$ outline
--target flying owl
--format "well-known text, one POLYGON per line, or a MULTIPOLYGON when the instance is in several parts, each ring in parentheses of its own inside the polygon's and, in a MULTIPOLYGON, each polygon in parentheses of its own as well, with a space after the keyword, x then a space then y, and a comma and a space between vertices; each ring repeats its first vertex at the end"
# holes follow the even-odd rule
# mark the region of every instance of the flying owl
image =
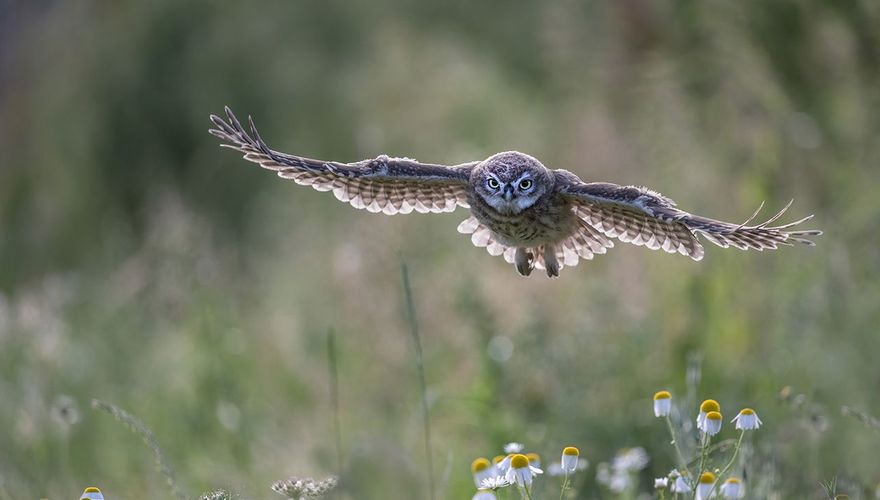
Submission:
POLYGON ((582 259, 591 259, 613 247, 613 239, 684 255, 699 261, 705 253, 697 235, 723 248, 753 249, 761 251, 795 243, 815 245, 808 237, 822 235, 820 230, 790 230, 813 217, 809 216, 788 224, 771 226, 789 207, 791 203, 764 223, 749 226, 761 207, 743 224, 723 222, 691 214, 677 208, 672 200, 648 188, 600 182, 586 183, 570 171, 549 169, 532 156, 514 151, 498 153, 486 159, 453 166, 422 163, 412 159, 384 156, 353 163, 315 160, 274 151, 264 144, 251 118, 249 134, 227 106, 227 121, 213 114, 210 118, 216 128, 208 131, 225 142, 221 145, 244 153, 244 158, 297 183, 322 191, 332 191, 336 198, 357 208, 384 214, 431 213, 453 212, 458 207, 470 208, 470 216, 458 226, 458 231, 470 235, 474 245, 513 264, 520 275, 528 277, 534 268, 543 269, 549 277, 556 277, 564 266, 574 266, 582 259))

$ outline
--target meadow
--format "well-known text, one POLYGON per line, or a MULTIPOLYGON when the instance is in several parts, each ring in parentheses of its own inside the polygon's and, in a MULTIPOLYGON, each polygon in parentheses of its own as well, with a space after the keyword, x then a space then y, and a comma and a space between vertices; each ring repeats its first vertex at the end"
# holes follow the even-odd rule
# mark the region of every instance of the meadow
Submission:
POLYGON ((569 498, 659 498, 653 482, 680 465, 665 421, 654 416, 653 396, 664 389, 673 395, 672 423, 687 460, 700 457, 694 421, 705 398, 719 401, 724 419, 710 466, 723 468, 739 435, 730 421, 743 407, 755 408, 764 425, 748 434, 731 470, 743 478, 748 498, 880 498, 880 362, 880 4, 871 0, 537 2, 269 1, 257 4, 200 0, 37 2, 14 0, 0 5, 0 499, 75 498, 87 486, 99 486, 107 499, 189 498, 223 488, 231 499, 283 499, 269 487, 288 478, 340 478, 332 494, 341 499, 466 499, 475 495, 472 460, 504 455, 503 445, 517 441, 543 458, 535 498, 557 498, 561 481, 546 471, 568 445, 577 447, 587 470, 578 471, 569 498), (588 180, 649 186, 676 200, 682 209, 725 220, 744 221, 763 200, 769 214, 794 199, 788 220, 815 213, 811 226, 825 231, 814 246, 759 253, 707 246, 702 262, 623 244, 552 279, 537 273, 527 279, 455 231, 467 213, 384 216, 353 209, 330 196, 285 182, 217 146, 207 117, 226 106, 255 118, 272 148, 317 158, 353 161, 385 154, 453 165, 515 148, 588 180), (609 485, 616 458, 641 448, 645 455, 620 491, 609 485), (140 432, 111 408, 124 410, 149 430, 146 447, 140 432))

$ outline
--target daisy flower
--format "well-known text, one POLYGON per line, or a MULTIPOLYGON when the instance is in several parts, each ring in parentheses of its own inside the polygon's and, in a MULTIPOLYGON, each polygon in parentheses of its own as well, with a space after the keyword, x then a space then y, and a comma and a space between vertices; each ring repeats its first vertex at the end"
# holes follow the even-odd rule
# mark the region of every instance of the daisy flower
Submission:
POLYGON ((471 465, 471 469, 475 485, 479 488, 484 479, 496 476, 495 468, 486 458, 476 458, 471 465))
POLYGON ((654 396, 654 413, 656 417, 665 417, 670 415, 671 411, 671 393, 667 391, 659 391, 654 396))
POLYGON ((493 458, 493 461, 497 474, 502 476, 506 474, 510 467, 510 462, 512 455, 500 456, 500 455, 493 458))
POLYGON ((612 492, 617 494, 621 493, 629 488, 632 481, 630 473, 626 470, 617 468, 606 463, 600 463, 597 467, 597 471, 596 478, 597 482, 605 486, 612 492))
POLYGON ((479 486, 480 489, 484 489, 495 490, 509 486, 511 485, 504 477, 500 476, 495 476, 484 479, 479 486))
POLYGON ((669 483, 669 479, 668 477, 664 477, 662 478, 655 478, 654 483, 654 487, 659 490, 661 489, 665 489, 668 487, 669 483))
POLYGON ((80 500, 104 500, 102 492, 96 487, 87 487, 82 494, 80 500))
POLYGON ((697 485, 696 500, 705 500, 709 498, 709 495, 713 489, 715 484, 716 478, 714 474, 710 472, 703 472, 700 477, 697 485))
POLYGON ((744 487, 740 479, 733 477, 731 477, 724 482, 720 488, 720 493, 723 498, 728 499, 741 499, 745 497, 745 492, 744 487))
POLYGON ((702 430, 702 427, 708 413, 713 411, 720 412, 720 406, 717 401, 710 399, 706 399, 700 406, 700 411, 696 421, 697 428, 702 430))
POLYGON ((527 453, 526 456, 529 460, 530 465, 539 468, 541 467, 541 461, 540 456, 536 453, 527 453))
POLYGON ((680 493, 687 493, 693 490, 689 480, 685 478, 684 474, 680 473, 675 469, 670 472, 669 477, 672 483, 670 486, 670 491, 677 494, 680 493))
POLYGON ((762 422, 753 409, 749 408, 743 408, 731 422, 735 422, 735 429, 740 430, 751 430, 758 429, 762 424, 762 422))
POLYGON ((699 429, 710 436, 714 436, 720 432, 722 424, 722 415, 717 411, 711 411, 707 413, 702 425, 703 426, 699 429))
POLYGON ((575 447, 566 447, 563 451, 561 459, 561 468, 564 473, 569 474, 575 472, 577 469, 579 457, 579 450, 575 447))
POLYGON ((612 468, 630 472, 642 470, 646 467, 650 460, 646 451, 641 447, 637 447, 633 448, 627 448, 619 451, 612 462, 612 468))
POLYGON ((510 466, 505 475, 508 482, 521 486, 530 486, 535 475, 544 473, 542 470, 529 464, 529 460, 525 455, 519 454, 515 454, 510 457, 510 466))
POLYGON ((472 500, 496 500, 497 498, 495 494, 492 490, 480 489, 472 498, 472 500))
POLYGON ((503 446, 503 449, 506 454, 515 454, 520 453, 524 449, 524 445, 522 443, 514 442, 509 442, 503 446))

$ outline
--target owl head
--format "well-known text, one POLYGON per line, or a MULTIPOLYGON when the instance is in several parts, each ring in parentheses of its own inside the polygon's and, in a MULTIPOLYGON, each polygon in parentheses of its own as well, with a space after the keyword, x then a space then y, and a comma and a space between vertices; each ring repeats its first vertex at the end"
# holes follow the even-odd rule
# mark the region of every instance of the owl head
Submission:
POLYGON ((500 213, 508 215, 517 214, 531 207, 552 187, 553 178, 549 170, 533 157, 516 151, 497 153, 482 162, 473 170, 471 182, 476 193, 487 204, 500 213))

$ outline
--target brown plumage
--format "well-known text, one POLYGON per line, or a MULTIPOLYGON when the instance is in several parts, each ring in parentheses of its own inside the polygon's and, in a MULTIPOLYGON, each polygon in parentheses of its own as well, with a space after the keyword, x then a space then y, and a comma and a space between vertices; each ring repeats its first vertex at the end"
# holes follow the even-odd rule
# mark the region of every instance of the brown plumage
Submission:
POLYGON ((785 225, 771 226, 790 207, 791 202, 765 223, 749 225, 760 209, 743 224, 734 224, 694 215, 678 209, 673 201, 647 188, 606 183, 585 183, 569 171, 548 169, 532 156, 513 151, 496 154, 487 159, 454 166, 421 163, 411 159, 380 156, 375 159, 351 163, 314 160, 271 150, 260 137, 251 119, 249 134, 227 107, 227 120, 211 115, 215 127, 209 132, 224 141, 222 145, 244 153, 244 158, 276 172, 282 177, 321 191, 332 191, 337 198, 357 208, 388 214, 419 212, 451 212, 460 206, 470 209, 472 215, 458 226, 459 233, 470 234, 473 244, 515 265, 520 274, 529 275, 534 267, 544 269, 549 276, 557 276, 564 266, 574 266, 582 259, 591 259, 613 247, 612 239, 700 259, 705 255, 698 235, 719 246, 762 251, 796 243, 815 245, 808 237, 822 235, 820 230, 791 230, 813 216, 808 216, 785 225))

